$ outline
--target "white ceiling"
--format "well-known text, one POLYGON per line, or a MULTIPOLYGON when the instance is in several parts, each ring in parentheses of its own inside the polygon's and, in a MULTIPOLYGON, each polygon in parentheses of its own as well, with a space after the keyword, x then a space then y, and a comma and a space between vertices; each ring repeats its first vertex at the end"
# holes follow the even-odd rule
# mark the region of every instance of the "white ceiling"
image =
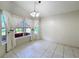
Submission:
MULTIPOLYGON (((44 17, 49 17, 50 16, 59 14, 73 11, 79 10, 79 1, 72 1, 74 2, 70 1, 42 1, 39 5, 37 2, 36 7, 37 11, 39 11, 41 15, 39 16, 44 17)), ((15 13, 18 14, 25 15, 29 15, 30 17, 30 13, 33 11, 34 5, 34 1, 14 1, 16 2, 12 2, 8 3, 10 2, 4 2, 6 3, 2 2, 4 3, 1 2, 0 3, 0 7, 2 8, 5 9, 5 6, 4 8, 2 7, 1 6, 1 3, 3 4, 2 5, 9 6, 8 8, 6 6, 6 9, 7 11, 9 7, 9 9, 12 9, 10 11, 15 13), (6 4, 8 5, 5 5, 6 4)))

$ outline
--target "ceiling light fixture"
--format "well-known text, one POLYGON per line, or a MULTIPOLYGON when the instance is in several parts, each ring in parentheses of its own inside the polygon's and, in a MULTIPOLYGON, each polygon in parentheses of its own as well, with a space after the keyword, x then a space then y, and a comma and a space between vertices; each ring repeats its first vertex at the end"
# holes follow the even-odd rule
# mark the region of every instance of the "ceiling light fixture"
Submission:
MULTIPOLYGON (((36 11, 36 2, 34 2, 34 11, 29 14, 33 17, 39 17, 40 13, 36 11)), ((38 3, 42 3, 40 2, 38 1, 38 3)))

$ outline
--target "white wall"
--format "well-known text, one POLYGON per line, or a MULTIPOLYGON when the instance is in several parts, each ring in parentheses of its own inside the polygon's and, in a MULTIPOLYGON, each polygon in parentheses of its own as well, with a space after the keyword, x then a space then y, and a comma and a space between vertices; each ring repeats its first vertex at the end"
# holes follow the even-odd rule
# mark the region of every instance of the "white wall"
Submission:
POLYGON ((79 11, 75 11, 73 12, 67 13, 53 16, 42 19, 41 20, 41 33, 42 39, 48 40, 60 43, 69 45, 77 47, 79 47, 79 11))

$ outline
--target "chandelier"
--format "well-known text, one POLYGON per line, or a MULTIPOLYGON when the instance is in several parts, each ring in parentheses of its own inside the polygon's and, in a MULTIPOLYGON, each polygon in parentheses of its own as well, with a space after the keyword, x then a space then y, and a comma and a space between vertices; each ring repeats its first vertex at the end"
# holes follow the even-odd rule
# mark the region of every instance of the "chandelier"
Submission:
MULTIPOLYGON (((29 14, 33 17, 39 17, 40 13, 36 10, 36 2, 34 2, 34 11, 29 14)), ((40 1, 39 2, 40 4, 40 1)))

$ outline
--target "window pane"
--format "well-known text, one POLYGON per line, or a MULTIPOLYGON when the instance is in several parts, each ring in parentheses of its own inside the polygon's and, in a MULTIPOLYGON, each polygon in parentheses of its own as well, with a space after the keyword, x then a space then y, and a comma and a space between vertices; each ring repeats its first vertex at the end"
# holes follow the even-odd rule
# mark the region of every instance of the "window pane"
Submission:
POLYGON ((22 29, 20 28, 19 27, 19 32, 22 33, 22 29))
POLYGON ((2 34, 1 32, 2 36, 5 35, 6 35, 6 29, 4 27, 2 30, 2 34))
POLYGON ((5 21, 6 19, 4 15, 1 15, 2 27, 5 27, 5 21))
POLYGON ((6 29, 4 28, 3 27, 2 32, 6 32, 6 29))
POLYGON ((34 33, 36 33, 36 35, 39 31, 39 26, 37 25, 34 29, 34 33))
POLYGON ((2 29, 2 36, 5 35, 6 35, 6 29, 4 29, 6 28, 2 29))
POLYGON ((5 27, 5 23, 3 21, 2 23, 2 27, 5 27))
POLYGON ((17 27, 16 29, 16 33, 19 33, 19 29, 17 27))
POLYGON ((31 33, 31 28, 26 28, 26 33, 31 33))
POLYGON ((16 30, 16 33, 22 33, 22 28, 16 28, 15 32, 16 30))
POLYGON ((7 34, 6 33, 6 32, 2 32, 2 36, 7 34))
POLYGON ((17 32, 18 31, 17 27, 15 31, 17 32))

